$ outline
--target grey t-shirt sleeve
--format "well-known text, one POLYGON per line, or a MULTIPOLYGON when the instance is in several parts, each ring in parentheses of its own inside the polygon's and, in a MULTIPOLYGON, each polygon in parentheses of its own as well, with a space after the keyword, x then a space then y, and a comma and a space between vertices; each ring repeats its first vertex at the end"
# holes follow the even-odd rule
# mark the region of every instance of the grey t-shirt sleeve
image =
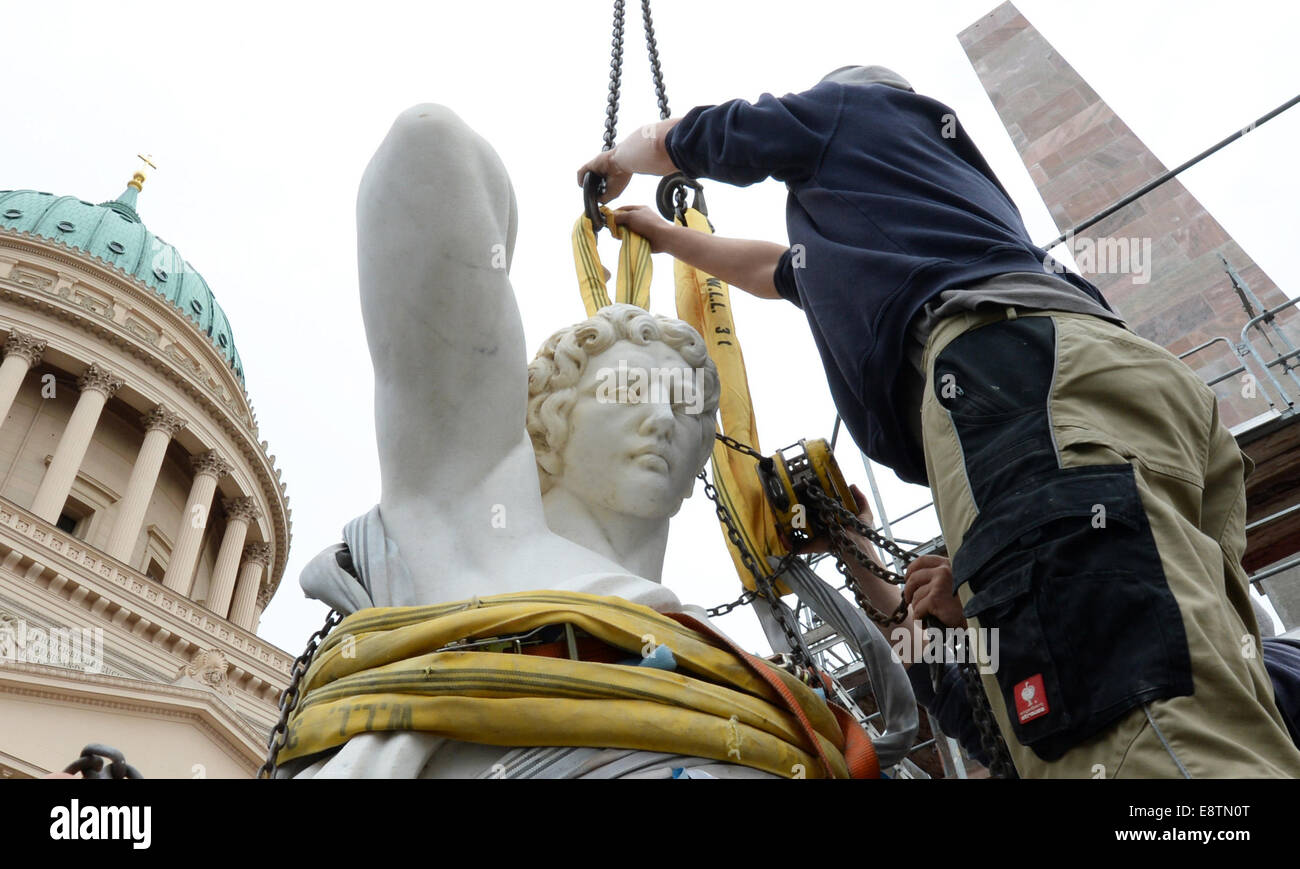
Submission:
POLYGON ((904 406, 904 416, 915 439, 921 441, 920 405, 927 373, 924 369, 924 352, 929 337, 938 322, 947 317, 991 307, 1014 307, 1020 310, 1053 310, 1094 315, 1124 327, 1127 323, 1116 313, 1107 309, 1071 284, 1048 273, 1016 272, 1001 274, 968 287, 944 291, 926 303, 911 320, 904 344, 906 364, 900 371, 897 383, 898 399, 904 406))
POLYGON ((1118 314, 1108 309, 1066 281, 1046 273, 1004 273, 966 288, 944 291, 926 303, 911 320, 905 349, 909 362, 924 382, 923 359, 924 349, 930 334, 939 320, 962 313, 995 307, 1014 307, 1021 310, 1050 310, 1093 315, 1123 326, 1127 324, 1118 314))

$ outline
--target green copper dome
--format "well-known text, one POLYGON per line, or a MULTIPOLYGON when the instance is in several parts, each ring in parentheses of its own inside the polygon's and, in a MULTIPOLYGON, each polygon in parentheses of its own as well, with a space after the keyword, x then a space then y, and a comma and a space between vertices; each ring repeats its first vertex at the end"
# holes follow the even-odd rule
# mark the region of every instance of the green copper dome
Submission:
POLYGON ((135 209, 140 175, 117 199, 96 205, 74 197, 27 190, 0 190, 0 228, 15 230, 62 243, 114 267, 144 283, 183 312, 211 341, 242 383, 244 379, 241 360, 236 350, 229 322, 203 277, 183 259, 178 251, 144 227, 135 209))

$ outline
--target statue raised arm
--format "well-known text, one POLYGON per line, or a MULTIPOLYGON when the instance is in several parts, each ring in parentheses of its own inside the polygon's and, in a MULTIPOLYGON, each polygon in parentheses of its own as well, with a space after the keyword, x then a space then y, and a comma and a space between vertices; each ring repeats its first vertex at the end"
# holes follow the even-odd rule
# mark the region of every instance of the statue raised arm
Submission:
MULTIPOLYGON (((426 103, 400 115, 364 173, 357 206, 359 270, 363 314, 376 377, 375 407, 382 487, 379 509, 386 548, 400 553, 400 563, 388 552, 389 571, 371 588, 375 605, 421 604, 539 588, 573 588, 575 577, 626 574, 616 563, 549 531, 543 514, 533 450, 524 428, 528 386, 521 324, 508 272, 515 237, 516 207, 510 180, 494 150, 447 108, 426 103)), ((671 606, 676 599, 642 580, 635 591, 618 582, 623 591, 649 605, 671 606)))

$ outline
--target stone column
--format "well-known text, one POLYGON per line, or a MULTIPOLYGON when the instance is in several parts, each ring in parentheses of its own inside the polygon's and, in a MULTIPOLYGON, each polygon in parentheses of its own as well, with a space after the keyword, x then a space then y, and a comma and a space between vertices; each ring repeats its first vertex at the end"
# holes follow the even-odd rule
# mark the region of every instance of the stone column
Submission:
POLYGON ((207 597, 207 608, 219 616, 226 617, 230 609, 231 598, 234 591, 248 527, 260 514, 255 499, 250 497, 240 497, 223 501, 227 517, 226 527, 213 572, 207 597))
POLYGON ((15 398, 29 370, 39 363, 47 342, 38 340, 33 336, 15 331, 11 331, 3 347, 4 362, 0 366, 0 426, 4 422, 15 398))
POLYGON ((124 383, 108 371, 92 364, 77 381, 80 397, 61 437, 53 457, 34 499, 31 510, 37 516, 52 523, 57 520, 65 504, 105 403, 124 383))
POLYGON ((231 467, 213 449, 192 458, 192 464, 195 474, 187 502, 180 520, 168 566, 164 576, 164 586, 188 596, 190 592, 203 534, 209 518, 209 507, 219 479, 230 471, 231 467))
POLYGON ((243 552, 243 564, 239 573, 238 581, 230 613, 230 620, 239 626, 255 633, 263 610, 269 601, 270 593, 269 585, 263 582, 263 572, 272 562, 272 547, 270 543, 256 542, 245 545, 243 552))
POLYGON ((107 554, 126 562, 132 554, 168 445, 175 434, 187 424, 180 416, 159 405, 141 417, 141 422, 146 431, 143 443, 139 451, 123 496, 118 503, 118 512, 106 548, 107 554))

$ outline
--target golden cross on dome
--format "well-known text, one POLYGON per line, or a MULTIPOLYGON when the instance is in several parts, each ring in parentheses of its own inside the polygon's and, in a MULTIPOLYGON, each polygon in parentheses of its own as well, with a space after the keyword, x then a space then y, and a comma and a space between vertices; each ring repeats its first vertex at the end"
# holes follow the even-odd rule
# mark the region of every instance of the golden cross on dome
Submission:
POLYGON ((157 167, 153 160, 151 154, 136 154, 143 164, 134 174, 132 179, 127 185, 134 188, 138 191, 142 190, 143 184, 147 177, 144 166, 148 166, 156 171, 157 167))

